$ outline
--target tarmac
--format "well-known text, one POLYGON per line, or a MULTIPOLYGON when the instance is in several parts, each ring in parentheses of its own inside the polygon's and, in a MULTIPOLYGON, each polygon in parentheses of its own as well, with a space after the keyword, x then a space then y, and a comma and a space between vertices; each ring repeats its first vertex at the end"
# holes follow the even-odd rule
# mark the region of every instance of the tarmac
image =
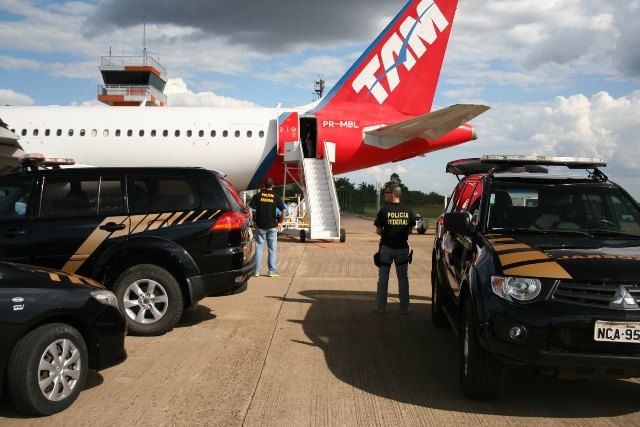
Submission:
POLYGON ((430 321, 430 278, 433 231, 409 237, 415 255, 409 269, 411 292, 411 313, 401 315, 397 296, 397 283, 392 270, 386 314, 373 313, 377 272, 372 259, 378 240, 371 220, 343 214, 342 225, 347 231, 345 243, 309 240, 305 243, 284 235, 278 242, 278 265, 280 277, 251 277, 245 292, 202 300, 197 308, 186 312, 176 328, 160 337, 126 337, 127 361, 101 372, 90 371, 85 389, 70 409, 50 417, 33 418, 12 409, 6 399, 0 400, 0 426, 188 426, 472 426, 621 426, 640 425, 640 380, 564 380, 527 371, 510 370, 502 398, 487 402, 471 401, 462 396, 458 380, 458 354, 456 337, 451 329, 436 329, 430 321))

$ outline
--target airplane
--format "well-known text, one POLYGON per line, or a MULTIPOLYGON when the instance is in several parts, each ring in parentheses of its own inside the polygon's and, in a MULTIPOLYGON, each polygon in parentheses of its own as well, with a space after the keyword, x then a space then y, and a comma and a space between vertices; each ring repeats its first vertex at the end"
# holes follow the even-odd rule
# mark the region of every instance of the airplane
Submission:
POLYGON ((40 153, 47 157, 73 158, 77 165, 103 166, 197 166, 224 171, 237 190, 256 189, 269 176, 279 185, 286 180, 283 160, 286 142, 301 141, 300 126, 311 126, 315 138, 316 158, 324 158, 324 142, 335 143, 334 175, 407 159, 476 139, 475 127, 467 122, 487 110, 488 105, 458 104, 435 111, 431 108, 458 2, 454 0, 410 0, 344 75, 325 96, 308 105, 292 108, 261 108, 155 107, 5 106, 0 107, 0 135, 0 165, 5 171, 18 165, 18 158, 25 153, 40 153))

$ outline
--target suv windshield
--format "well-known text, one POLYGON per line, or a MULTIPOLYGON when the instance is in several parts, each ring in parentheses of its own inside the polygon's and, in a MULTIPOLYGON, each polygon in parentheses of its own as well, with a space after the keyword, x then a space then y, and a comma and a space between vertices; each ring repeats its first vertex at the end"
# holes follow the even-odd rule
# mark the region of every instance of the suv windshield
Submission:
POLYGON ((627 234, 640 235, 640 211, 635 203, 625 194, 614 186, 585 183, 562 185, 527 183, 523 185, 495 182, 492 186, 488 202, 488 213, 486 220, 487 230, 504 229, 553 230, 600 231, 615 232, 627 234))

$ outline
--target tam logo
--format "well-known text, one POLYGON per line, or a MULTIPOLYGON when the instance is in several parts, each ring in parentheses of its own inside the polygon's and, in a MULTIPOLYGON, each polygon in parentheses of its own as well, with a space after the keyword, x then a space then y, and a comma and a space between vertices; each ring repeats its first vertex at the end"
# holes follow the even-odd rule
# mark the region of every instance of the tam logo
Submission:
POLYGON ((362 70, 358 76, 353 80, 352 87, 358 94, 365 86, 381 105, 390 94, 380 83, 382 79, 386 78, 391 94, 401 82, 397 68, 403 64, 409 71, 428 49, 424 42, 431 46, 437 38, 436 26, 441 33, 450 24, 436 4, 429 0, 423 0, 416 8, 418 21, 409 15, 399 27, 400 34, 394 31, 381 49, 362 70), (380 68, 382 62, 384 72, 377 79, 375 74, 380 68), (411 46, 412 54, 406 47, 411 46), (394 54, 398 57, 394 60, 394 54))

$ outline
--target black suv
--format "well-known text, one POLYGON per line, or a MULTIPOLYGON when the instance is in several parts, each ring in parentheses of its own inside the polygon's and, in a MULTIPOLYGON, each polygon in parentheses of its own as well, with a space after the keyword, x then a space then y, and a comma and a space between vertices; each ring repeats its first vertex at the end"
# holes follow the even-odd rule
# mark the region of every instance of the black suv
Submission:
POLYGON ((146 335, 161 334, 175 326, 185 308, 194 307, 203 297, 240 288, 249 278, 253 269, 254 244, 247 211, 234 188, 222 173, 196 168, 32 168, 0 177, 0 259, 59 269, 68 273, 75 273, 97 280, 113 291, 126 315, 130 332, 146 335))
POLYGON ((525 156, 484 156, 479 159, 469 159, 447 163, 447 171, 460 177, 443 215, 438 220, 432 260, 432 321, 438 327, 453 326, 459 336, 460 380, 464 394, 470 398, 485 399, 497 398, 502 390, 507 366, 528 366, 565 378, 623 378, 640 376, 640 207, 622 188, 610 181, 598 168, 606 165, 601 160, 586 158, 556 158, 525 156), (586 169, 578 177, 548 173, 553 164, 586 169))

